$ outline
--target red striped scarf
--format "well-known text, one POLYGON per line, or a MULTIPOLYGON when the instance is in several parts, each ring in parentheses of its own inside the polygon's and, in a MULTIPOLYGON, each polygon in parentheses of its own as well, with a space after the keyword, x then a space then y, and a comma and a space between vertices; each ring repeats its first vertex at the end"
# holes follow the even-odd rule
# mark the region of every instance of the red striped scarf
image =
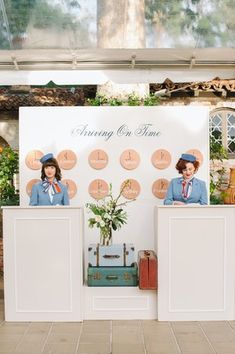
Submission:
POLYGON ((190 196, 192 189, 192 179, 188 182, 187 182, 184 180, 182 180, 182 195, 184 199, 186 199, 190 196))

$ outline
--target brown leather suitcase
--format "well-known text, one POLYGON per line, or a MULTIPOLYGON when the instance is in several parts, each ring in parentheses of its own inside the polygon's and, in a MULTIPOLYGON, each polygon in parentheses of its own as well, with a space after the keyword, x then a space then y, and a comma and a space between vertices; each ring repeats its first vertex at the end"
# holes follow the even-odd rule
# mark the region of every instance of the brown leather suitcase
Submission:
POLYGON ((140 250, 138 253, 139 275, 139 288, 145 290, 156 290, 157 288, 157 278, 158 266, 157 257, 154 251, 150 250, 140 250))

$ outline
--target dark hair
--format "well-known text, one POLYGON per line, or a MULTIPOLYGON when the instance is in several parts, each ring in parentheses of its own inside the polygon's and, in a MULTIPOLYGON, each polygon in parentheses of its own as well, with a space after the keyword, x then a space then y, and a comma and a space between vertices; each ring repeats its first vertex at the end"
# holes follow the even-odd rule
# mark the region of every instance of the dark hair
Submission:
POLYGON ((184 169, 186 169, 186 164, 188 163, 192 163, 195 169, 195 173, 198 169, 200 164, 199 161, 195 160, 194 162, 188 161, 181 158, 180 158, 177 163, 175 167, 181 175, 184 169))
POLYGON ((42 164, 41 173, 41 179, 43 180, 46 178, 45 169, 47 166, 54 166, 56 169, 55 178, 59 181, 60 181, 62 177, 60 168, 56 159, 54 158, 50 158, 52 159, 47 160, 42 164))

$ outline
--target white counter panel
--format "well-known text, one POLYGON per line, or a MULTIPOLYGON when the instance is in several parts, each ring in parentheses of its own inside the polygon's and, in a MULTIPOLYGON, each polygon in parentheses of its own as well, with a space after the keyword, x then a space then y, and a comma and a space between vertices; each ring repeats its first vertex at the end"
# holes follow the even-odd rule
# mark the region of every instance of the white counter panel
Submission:
POLYGON ((84 289, 85 304, 84 311, 84 319, 89 320, 123 320, 146 319, 157 319, 157 311, 156 290, 141 290, 137 287, 90 287, 86 286, 84 289))
POLYGON ((82 261, 83 213, 82 209, 66 207, 48 208, 28 207, 30 208, 4 208, 4 267, 5 299, 5 316, 7 321, 79 321, 83 320, 82 309, 83 280, 82 261))
POLYGON ((162 321, 189 320, 219 320, 234 319, 234 297, 235 259, 234 255, 235 247, 234 237, 235 223, 235 208, 231 207, 199 206, 180 207, 170 206, 156 207, 157 219, 156 229, 157 233, 157 243, 159 266, 158 315, 158 320, 162 321))

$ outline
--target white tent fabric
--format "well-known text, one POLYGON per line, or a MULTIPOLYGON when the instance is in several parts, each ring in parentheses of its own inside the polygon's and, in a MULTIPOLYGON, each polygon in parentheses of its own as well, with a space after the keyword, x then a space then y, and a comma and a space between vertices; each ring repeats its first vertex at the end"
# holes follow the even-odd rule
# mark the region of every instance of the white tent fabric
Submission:
POLYGON ((151 83, 157 82, 162 83, 167 78, 171 79, 174 82, 195 82, 209 81, 217 77, 224 79, 230 79, 235 77, 235 69, 211 70, 206 69, 202 70, 160 70, 152 69, 134 70, 130 69, 128 70, 94 70, 72 71, 74 70, 66 71, 4 71, 0 72, 0 85, 46 85, 49 81, 53 81, 56 85, 96 85, 103 84, 109 81, 119 84, 151 83))
POLYGON ((175 82, 207 81, 217 77, 224 79, 230 79, 235 78, 235 48, 209 48, 207 49, 93 49, 72 51, 66 50, 32 50, 28 49, 16 50, 4 50, 0 51, 0 85, 24 84, 33 85, 43 85, 47 83, 51 80, 57 84, 103 84, 108 81, 116 83, 139 83, 162 82, 167 78, 175 82))

